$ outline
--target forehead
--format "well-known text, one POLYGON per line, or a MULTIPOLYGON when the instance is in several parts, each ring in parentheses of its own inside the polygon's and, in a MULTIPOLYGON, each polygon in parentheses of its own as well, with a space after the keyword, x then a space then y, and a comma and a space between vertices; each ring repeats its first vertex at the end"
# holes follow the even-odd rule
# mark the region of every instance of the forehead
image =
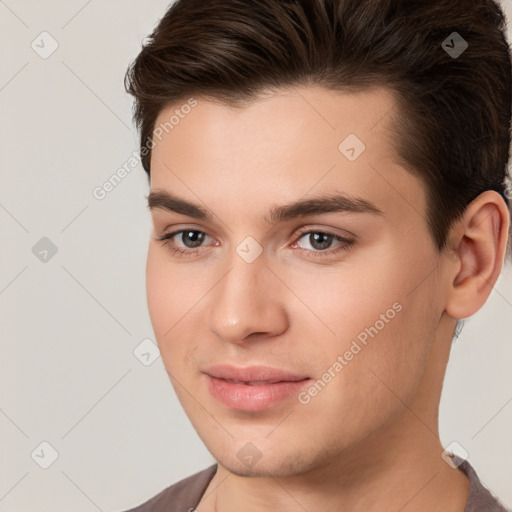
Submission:
POLYGON ((392 93, 382 88, 354 93, 327 90, 320 87, 301 87, 282 91, 263 97, 244 107, 234 107, 197 97, 195 107, 183 108, 186 102, 170 105, 161 112, 155 125, 151 170, 151 189, 170 190, 189 200, 210 199, 212 195, 223 194, 233 202, 221 205, 226 210, 240 210, 240 206, 255 202, 263 208, 265 202, 276 204, 290 202, 304 196, 335 191, 360 197, 364 194, 378 205, 401 196, 416 194, 417 205, 421 200, 421 186, 417 179, 399 165, 394 146, 392 123, 396 102, 392 93))
POLYGON ((328 90, 317 86, 288 88, 262 95, 243 106, 234 106, 204 98, 197 98, 191 108, 185 100, 165 107, 160 113, 155 123, 156 147, 152 153, 158 155, 162 148, 160 142, 172 133, 175 143, 191 145, 195 142, 189 138, 190 132, 195 129, 202 131, 194 135, 214 143, 208 149, 222 148, 233 141, 239 141, 247 150, 251 145, 272 146, 274 141, 281 145, 310 141, 309 148, 323 140, 325 146, 334 144, 350 133, 356 134, 362 141, 381 144, 390 132, 393 109, 397 108, 394 93, 388 89, 376 88, 359 92, 345 92, 328 90))

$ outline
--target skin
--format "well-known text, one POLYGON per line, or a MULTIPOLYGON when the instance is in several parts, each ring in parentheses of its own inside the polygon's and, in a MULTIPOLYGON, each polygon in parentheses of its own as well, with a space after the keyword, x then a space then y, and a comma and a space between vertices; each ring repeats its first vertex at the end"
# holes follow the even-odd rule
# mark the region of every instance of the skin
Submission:
MULTIPOLYGON (((393 147, 392 120, 395 98, 383 88, 350 94, 306 86, 276 92, 239 109, 198 97, 198 105, 153 147, 150 191, 168 191, 213 213, 213 223, 157 208, 151 210, 153 229, 147 257, 147 295, 149 312, 163 362, 180 401, 194 428, 218 463, 218 471, 197 508, 200 512, 281 510, 400 511, 463 511, 468 492, 468 478, 442 460, 438 429, 438 405, 456 319, 471 316, 484 304, 498 277, 504 259, 509 220, 508 208, 498 194, 489 190, 476 198, 450 232, 448 249, 438 252, 427 226, 424 182, 400 165, 393 147), (211 364, 229 363, 236 366, 270 365, 319 379, 350 348, 352 341, 397 302, 402 308, 307 405, 292 396, 261 412, 237 412, 218 402, 209 392, 203 371, 211 364), (265 219, 272 207, 336 192, 363 198, 377 206, 383 215, 347 212, 311 215, 271 225, 265 219), (299 230, 332 234, 352 238, 355 243, 334 254, 324 255, 308 234, 297 235, 299 230), (197 253, 180 234, 173 238, 174 246, 190 253, 177 255, 157 237, 180 229, 195 230, 208 234, 197 253), (352 163, 337 148, 350 132, 363 141, 367 149, 352 163), (246 263, 235 250, 247 236, 252 236, 264 250, 253 263, 246 263), (262 457, 250 468, 236 454, 250 441, 262 457)), ((155 125, 166 121, 179 104, 163 109, 155 125)), ((340 247, 335 237, 328 249, 340 247)))

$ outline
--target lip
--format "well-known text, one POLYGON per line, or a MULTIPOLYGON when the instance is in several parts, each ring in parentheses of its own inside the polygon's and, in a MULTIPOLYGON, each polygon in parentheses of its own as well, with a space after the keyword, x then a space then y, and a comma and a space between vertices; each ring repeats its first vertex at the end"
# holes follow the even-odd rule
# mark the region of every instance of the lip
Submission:
POLYGON ((275 405, 291 395, 299 392, 311 380, 309 376, 292 372, 278 368, 263 366, 252 366, 243 368, 226 365, 215 365, 204 371, 207 377, 208 388, 213 397, 230 409, 252 412, 262 411, 275 405))

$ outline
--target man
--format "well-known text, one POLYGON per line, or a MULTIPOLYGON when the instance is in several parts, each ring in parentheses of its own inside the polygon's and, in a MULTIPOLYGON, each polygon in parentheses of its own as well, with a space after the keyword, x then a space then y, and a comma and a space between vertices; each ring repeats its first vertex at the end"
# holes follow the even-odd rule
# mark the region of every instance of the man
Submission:
POLYGON ((503 13, 493 1, 293 0, 180 0, 171 6, 127 73, 127 89, 135 98, 135 117, 141 136, 141 157, 150 181, 149 205, 154 227, 147 258, 147 297, 150 316, 163 362, 184 410, 217 464, 163 491, 133 511, 352 511, 499 511, 506 510, 482 484, 468 462, 445 454, 438 435, 438 408, 451 341, 459 321, 481 309, 499 275, 505 258, 510 223, 506 171, 510 147, 511 55, 504 34, 503 13))

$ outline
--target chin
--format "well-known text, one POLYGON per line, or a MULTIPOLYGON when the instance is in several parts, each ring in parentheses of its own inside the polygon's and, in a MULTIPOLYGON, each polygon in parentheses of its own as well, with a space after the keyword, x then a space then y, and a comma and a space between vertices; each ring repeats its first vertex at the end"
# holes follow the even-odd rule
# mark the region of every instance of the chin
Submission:
POLYGON ((316 466, 315 461, 307 459, 302 452, 278 454, 275 449, 272 454, 266 457, 263 453, 260 459, 253 464, 246 464, 238 458, 237 453, 229 456, 224 453, 221 457, 214 456, 217 462, 233 474, 242 477, 274 477, 279 478, 292 476, 308 472, 316 466))

